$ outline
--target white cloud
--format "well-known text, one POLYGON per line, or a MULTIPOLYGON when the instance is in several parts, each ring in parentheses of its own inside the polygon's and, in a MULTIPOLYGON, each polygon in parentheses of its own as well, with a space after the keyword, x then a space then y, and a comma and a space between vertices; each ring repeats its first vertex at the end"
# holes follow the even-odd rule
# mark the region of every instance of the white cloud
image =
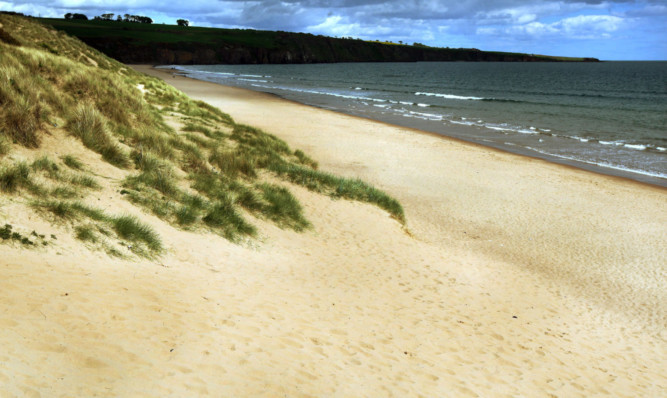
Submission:
POLYGON ((557 23, 561 29, 568 37, 577 38, 595 38, 601 36, 608 37, 610 33, 618 30, 623 23, 623 19, 619 17, 610 15, 580 15, 573 17, 567 18, 557 23))
MULTIPOLYGON (((550 53, 552 47, 562 53, 564 48, 580 49, 584 38, 589 43, 596 42, 599 48, 609 49, 621 45, 618 38, 625 38, 626 51, 618 51, 629 54, 637 48, 652 49, 648 56, 666 58, 664 39, 667 23, 667 6, 664 0, 189 0, 185 2, 169 2, 162 0, 27 0, 11 1, 1 0, 0 10, 16 11, 37 16, 60 17, 68 12, 81 12, 91 17, 106 12, 121 14, 127 13, 150 16, 157 22, 174 23, 179 17, 191 20, 193 25, 221 27, 295 31, 327 35, 410 42, 421 42, 428 45, 458 47, 473 47, 490 50, 550 53)), ((605 57, 592 53, 586 55, 605 57)), ((635 59, 643 57, 634 54, 635 59)))
POLYGON ((559 37, 571 39, 589 39, 609 37, 609 34, 620 29, 624 23, 624 19, 620 17, 609 15, 577 15, 579 16, 570 17, 548 24, 536 21, 524 24, 519 23, 508 27, 482 27, 477 29, 477 34, 482 35, 495 35, 502 34, 507 36, 518 37, 522 36, 536 38, 547 36, 559 37))

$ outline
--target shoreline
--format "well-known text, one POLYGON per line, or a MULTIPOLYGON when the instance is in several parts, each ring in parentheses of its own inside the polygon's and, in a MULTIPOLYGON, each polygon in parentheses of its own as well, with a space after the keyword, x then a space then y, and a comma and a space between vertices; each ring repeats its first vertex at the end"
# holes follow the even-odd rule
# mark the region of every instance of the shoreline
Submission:
MULTIPOLYGON (((617 178, 624 181, 650 186, 662 190, 667 190, 667 179, 654 176, 611 167, 606 167, 581 161, 562 158, 556 156, 533 151, 523 150, 519 147, 513 148, 492 142, 484 143, 438 132, 411 126, 376 119, 358 114, 335 110, 320 106, 305 103, 290 99, 274 93, 258 90, 226 85, 219 83, 198 79, 190 76, 184 71, 168 69, 158 65, 129 64, 133 67, 149 67, 159 73, 171 76, 178 76, 184 78, 225 87, 231 89, 245 91, 279 99, 293 104, 336 113, 350 117, 382 124, 393 127, 409 130, 417 134, 422 134, 457 142, 507 154, 538 160, 576 170, 612 178, 617 178)), ((463 130, 474 127, 450 126, 450 128, 463 130)))
MULTIPOLYGON (((600 240, 600 231, 620 231, 624 227, 615 220, 616 228, 601 220, 596 229, 580 228, 576 237, 566 237, 573 231, 567 218, 585 211, 588 217, 596 212, 619 218, 621 214, 615 214, 622 206, 628 217, 634 217, 632 205, 637 196, 649 196, 655 213, 667 213, 666 190, 662 187, 618 176, 612 176, 515 153, 430 132, 400 126, 303 104, 271 94, 185 77, 172 78, 170 71, 149 66, 138 66, 141 71, 151 70, 157 75, 169 77, 166 81, 193 97, 210 103, 228 113, 238 122, 258 127, 285 140, 293 149, 301 149, 318 160, 324 170, 347 177, 363 179, 390 194, 401 202, 406 212, 407 228, 422 240, 436 244, 446 234, 445 242, 491 255, 502 261, 512 259, 527 263, 530 271, 559 277, 562 282, 584 288, 586 283, 600 283, 596 278, 608 280, 610 290, 614 283, 601 269, 582 279, 576 267, 592 260, 581 255, 594 249, 595 256, 605 267, 614 264, 599 247, 588 247, 610 244, 600 240), (425 199, 461 201, 456 215, 451 215, 443 208, 437 218, 432 216, 430 208, 411 209, 410 202, 423 206, 425 199), (457 233, 444 229, 446 225, 464 220, 462 231, 466 236, 470 229, 480 229, 478 240, 488 234, 491 239, 471 245, 463 243, 457 233), (442 183, 464 196, 486 191, 487 195, 476 199, 472 216, 465 198, 448 195, 449 199, 432 196, 440 191, 442 183), (531 234, 548 236, 553 247, 544 251, 534 248, 520 236, 531 234), (504 220, 498 219, 503 197, 512 198, 504 220), (634 194, 619 203, 614 197, 621 192, 634 194), (493 243, 498 240, 512 239, 512 248, 493 243), (447 175, 435 167, 445 167, 445 161, 450 172, 461 176, 447 175), (414 157, 427 150, 428 158, 422 161, 414 157), (510 185, 518 186, 524 197, 520 198, 510 185), (562 225, 553 229, 547 218, 562 225), (541 258, 546 265, 535 266, 536 258, 541 258), (359 156, 348 149, 346 145, 353 145, 359 156), (524 217, 522 226, 511 224, 524 217), (568 253, 556 253, 558 247, 568 253), (389 153, 384 153, 380 146, 385 146, 389 153), (431 188, 434 176, 438 182, 431 188), (567 207, 570 214, 561 214, 567 207)), ((656 251, 645 254, 642 266, 648 282, 659 285, 659 281, 649 282, 647 276, 655 271, 644 267, 653 264, 660 268, 660 252, 667 256, 667 246, 657 238, 663 233, 657 232, 655 236, 645 238, 656 251)), ((652 214, 644 221, 629 222, 638 234, 644 234, 647 228, 667 229, 667 220, 656 225, 652 214)), ((608 306, 607 300, 622 302, 635 293, 628 284, 624 299, 614 298, 610 291, 601 292, 605 298, 596 298, 600 305, 608 306)), ((615 248, 614 261, 625 261, 627 254, 615 248)), ((638 242, 635 235, 636 247, 652 247, 638 242)), ((663 322, 667 323, 667 312, 659 316, 663 322)))
POLYGON ((667 178, 640 171, 634 171, 621 166, 597 164, 591 161, 573 159, 566 156, 561 156, 540 151, 534 148, 526 148, 511 143, 489 140, 475 136, 475 131, 481 131, 481 127, 448 124, 444 130, 435 127, 424 121, 413 119, 408 123, 403 118, 396 116, 385 116, 386 119, 376 118, 364 115, 353 110, 341 109, 334 109, 287 98, 279 94, 246 87, 228 86, 221 83, 198 79, 189 75, 187 71, 176 69, 168 69, 163 65, 154 65, 153 69, 174 73, 180 76, 201 81, 273 96, 302 105, 334 112, 390 125, 402 128, 411 129, 418 132, 433 134, 448 139, 452 139, 502 151, 508 153, 524 156, 570 167, 598 174, 622 178, 667 189, 667 178))
MULTIPOLYGON (((361 203, 332 199, 289 184, 314 228, 300 234, 263 224, 261 243, 245 248, 213 237, 164 228, 164 235, 174 252, 161 262, 166 268, 147 265, 145 274, 161 271, 160 283, 146 283, 130 291, 152 290, 148 296, 177 299, 158 314, 148 302, 145 320, 132 320, 144 330, 133 339, 142 348, 147 336, 164 336, 165 323, 188 331, 170 338, 178 344, 157 347, 150 366, 134 365, 133 374, 146 375, 156 368, 180 375, 163 386, 177 392, 183 384, 205 386, 207 392, 233 396, 263 395, 362 396, 523 396, 545 395, 583 397, 594 395, 659 396, 667 389, 664 369, 667 364, 667 290, 665 284, 667 249, 667 204, 663 189, 542 161, 295 103, 260 93, 161 74, 169 84, 230 114, 237 123, 252 125, 278 137, 317 160, 321 170, 346 177, 359 178, 390 194, 404 206, 408 232, 382 210, 361 203)), ((161 392, 163 377, 151 377, 140 381, 161 392)), ((121 286, 134 279, 130 271, 121 286)))
MULTIPOLYGON (((664 396, 667 389, 667 263, 667 202, 664 190, 648 185, 574 169, 540 160, 294 103, 260 93, 165 74, 142 66, 134 68, 162 78, 170 85, 229 114, 237 122, 269 132, 319 162, 319 170, 343 177, 359 178, 399 200, 407 218, 406 226, 375 205, 322 195, 267 173, 241 183, 277 185, 290 190, 312 227, 299 233, 243 211, 258 231, 257 238, 236 244, 206 229, 181 228, 131 203, 121 192, 125 178, 137 172, 134 168, 122 170, 110 165, 63 129, 43 137, 48 156, 76 155, 103 186, 85 202, 115 214, 126 213, 137 217, 160 236, 165 253, 158 258, 119 258, 92 248, 75 237, 70 223, 53 223, 19 196, 0 197, 0 218, 26 236, 33 230, 52 237, 48 246, 27 250, 17 243, 3 244, 0 265, 0 396, 188 397, 193 396, 386 397, 664 396)), ((182 112, 162 114, 177 137, 206 139, 184 129, 189 118, 182 112)), ((142 77, 131 76, 139 97, 142 77)), ((218 126, 224 135, 233 134, 233 126, 218 126)), ((40 158, 42 150, 30 151, 31 158, 40 158)), ((207 148, 204 157, 218 148, 207 148)))

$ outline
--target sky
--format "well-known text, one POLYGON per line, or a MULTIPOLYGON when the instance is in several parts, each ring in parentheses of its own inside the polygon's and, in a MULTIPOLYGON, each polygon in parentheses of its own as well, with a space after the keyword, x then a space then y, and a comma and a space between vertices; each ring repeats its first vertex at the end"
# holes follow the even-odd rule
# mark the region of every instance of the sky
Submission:
POLYGON ((667 60, 667 0, 612 0, 608 1, 588 0, 511 0, 199 0, 177 1, 153 0, 46 0, 9 2, 0 0, 0 10, 21 12, 28 15, 46 17, 62 17, 67 13, 84 13, 90 18, 105 13, 140 15, 151 17, 155 23, 175 24, 176 19, 188 19, 193 26, 278 30, 374 40, 424 44, 437 47, 470 48, 491 51, 502 51, 577 57, 594 57, 604 60, 667 60))

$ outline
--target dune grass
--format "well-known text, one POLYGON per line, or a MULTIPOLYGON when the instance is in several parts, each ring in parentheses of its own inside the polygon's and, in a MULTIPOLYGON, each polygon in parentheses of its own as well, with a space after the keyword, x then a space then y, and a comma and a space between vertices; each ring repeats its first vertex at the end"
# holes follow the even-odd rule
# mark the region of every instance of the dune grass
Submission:
POLYGON ((313 191, 323 193, 333 197, 362 201, 374 204, 385 210, 402 223, 406 222, 403 209, 399 202, 383 192, 358 179, 348 179, 315 170, 298 165, 282 163, 274 163, 270 167, 276 174, 285 178, 291 182, 305 187, 313 191))
POLYGON ((301 205, 287 188, 264 183, 259 186, 267 205, 262 207, 261 211, 268 218, 276 222, 280 225, 284 225, 297 231, 301 231, 311 226, 310 222, 304 217, 301 205))
POLYGON ((114 165, 126 169, 129 165, 129 159, 127 155, 109 134, 105 123, 100 112, 91 104, 85 104, 79 106, 68 121, 68 126, 71 133, 81 139, 85 146, 102 155, 103 159, 114 165))
POLYGON ((61 158, 64 164, 70 168, 76 170, 83 170, 84 166, 82 162, 77 159, 75 155, 65 155, 61 157, 61 158))
POLYGON ((160 239, 156 232, 149 226, 143 223, 133 216, 125 215, 124 215, 111 218, 111 223, 118 236, 124 239, 135 242, 143 242, 152 252, 160 252, 162 249, 162 244, 160 239))
POLYGON ((31 188, 34 184, 30 177, 31 171, 27 163, 23 162, 19 162, 9 166, 7 166, 0 169, 0 190, 9 193, 13 193, 22 188, 31 188))
POLYGON ((159 235, 137 218, 128 215, 112 216, 85 204, 87 195, 101 187, 87 165, 71 153, 60 157, 36 156, 32 162, 13 160, 12 151, 19 146, 40 150, 43 135, 69 134, 123 173, 120 196, 179 228, 211 231, 235 242, 257 236, 257 229, 250 221, 254 217, 270 221, 283 228, 302 231, 311 226, 301 205, 289 190, 289 184, 276 184, 276 178, 332 197, 364 201, 378 205, 403 223, 405 218, 400 204, 382 192, 358 180, 349 180, 318 171, 318 163, 301 150, 294 151, 282 140, 257 128, 235 123, 229 115, 206 103, 193 100, 163 81, 139 73, 101 54, 75 39, 53 31, 28 19, 0 14, 4 35, 0 39, 0 193, 25 196, 36 210, 57 222, 69 223, 76 239, 102 247, 116 255, 118 250, 109 246, 109 240, 114 238, 131 242, 131 251, 138 255, 152 256, 164 250, 159 235), (181 131, 176 131, 166 123, 166 116, 185 124, 181 131))
POLYGON ((9 139, 4 135, 0 133, 0 158, 7 154, 11 151, 11 143, 9 139))
POLYGON ((142 222, 134 216, 128 215, 121 215, 115 216, 107 214, 103 210, 92 207, 78 201, 56 200, 37 200, 32 202, 32 206, 39 211, 52 215, 56 220, 74 224, 75 238, 95 243, 99 238, 96 230, 101 230, 103 226, 107 226, 115 232, 118 239, 126 240, 134 244, 129 246, 130 251, 143 256, 150 256, 158 254, 163 250, 161 241, 157 233, 148 225, 142 222))

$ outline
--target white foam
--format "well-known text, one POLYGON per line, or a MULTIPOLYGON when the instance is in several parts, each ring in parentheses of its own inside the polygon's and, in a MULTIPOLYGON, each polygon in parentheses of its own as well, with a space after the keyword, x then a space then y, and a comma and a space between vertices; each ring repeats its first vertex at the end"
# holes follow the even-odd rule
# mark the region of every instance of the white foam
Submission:
POLYGON ((540 150, 536 148, 530 147, 525 148, 542 154, 564 159, 588 164, 598 166, 604 168, 608 168, 621 171, 639 174, 654 177, 667 178, 667 174, 654 172, 650 172, 642 170, 632 169, 624 166, 620 166, 608 163, 603 162, 599 162, 589 161, 570 156, 561 155, 555 154, 540 150))
POLYGON ((471 126, 476 125, 474 122, 462 121, 451 120, 450 123, 454 124, 463 125, 471 126))
POLYGON ((624 145, 624 142, 620 141, 602 141, 602 140, 598 142, 603 145, 611 145, 620 146, 624 145))
POLYGON ((485 99, 481 97, 465 96, 461 96, 450 94, 435 93, 423 92, 416 92, 415 95, 428 96, 438 97, 443 98, 449 99, 464 100, 482 100, 485 99))
POLYGON ((331 92, 297 88, 280 86, 268 86, 254 85, 252 86, 270 89, 275 89, 296 92, 312 94, 332 96, 335 97, 355 100, 377 102, 384 103, 388 102, 388 100, 375 98, 359 96, 347 95, 331 92))
POLYGON ((624 146, 631 149, 640 150, 646 150, 647 148, 647 146, 643 145, 625 144, 624 146))
POLYGON ((430 105, 429 104, 419 103, 418 102, 417 106, 422 107, 430 107, 430 105))
POLYGON ((420 119, 429 120, 440 121, 443 119, 442 115, 433 114, 420 112, 409 111, 409 114, 413 117, 422 118, 420 119))
POLYGON ((488 125, 484 126, 489 129, 500 131, 511 131, 513 130, 508 128, 495 126, 488 125))

